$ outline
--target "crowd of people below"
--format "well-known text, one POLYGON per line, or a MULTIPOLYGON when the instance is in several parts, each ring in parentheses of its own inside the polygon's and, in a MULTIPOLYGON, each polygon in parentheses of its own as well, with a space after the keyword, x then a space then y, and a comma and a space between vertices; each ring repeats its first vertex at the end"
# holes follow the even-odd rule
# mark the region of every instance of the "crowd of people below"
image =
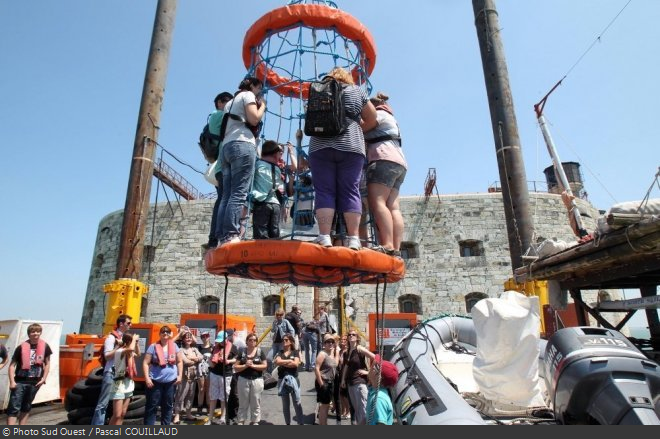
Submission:
MULTIPOLYGON (((294 421, 303 425, 299 372, 314 372, 318 424, 327 425, 331 407, 338 423, 347 418, 355 425, 393 423, 393 408, 387 389, 397 383, 398 373, 395 366, 379 357, 361 345, 359 334, 355 329, 340 337, 334 329, 324 306, 308 321, 303 321, 299 306, 295 304, 287 315, 279 308, 270 329, 271 347, 267 350, 261 349, 256 333, 248 333, 244 340, 231 329, 219 331, 212 344, 209 331, 201 331, 199 345, 189 327, 181 326, 174 337, 171 325, 164 325, 159 329, 158 340, 147 346, 141 366, 135 363, 140 354, 139 335, 131 331, 132 318, 124 313, 117 318, 115 329, 105 337, 102 351, 103 363, 103 377, 100 394, 91 421, 91 425, 121 425, 135 391, 138 367, 142 367, 146 397, 144 425, 154 425, 159 417, 161 425, 197 422, 206 410, 206 424, 258 425, 261 420, 261 396, 268 380, 273 382, 281 399, 283 420, 287 425, 294 421), (112 407, 112 416, 106 412, 110 403, 112 407), (218 400, 221 415, 216 417, 218 400), (291 416, 291 405, 296 416, 291 416)), ((28 339, 16 348, 9 362, 9 381, 10 397, 7 412, 7 425, 27 424, 33 400, 49 375, 52 350, 41 338, 42 328, 38 323, 27 328, 28 339)), ((8 351, 0 349, 0 369, 8 364, 8 351)))

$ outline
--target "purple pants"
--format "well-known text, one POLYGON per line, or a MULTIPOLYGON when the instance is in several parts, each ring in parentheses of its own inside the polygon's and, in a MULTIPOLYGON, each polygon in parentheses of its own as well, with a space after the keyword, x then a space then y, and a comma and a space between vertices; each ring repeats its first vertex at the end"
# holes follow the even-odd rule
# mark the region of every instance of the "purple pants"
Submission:
POLYGON ((326 208, 335 209, 340 212, 347 213, 361 213, 362 207, 359 186, 365 158, 362 154, 341 151, 331 148, 325 148, 314 152, 309 155, 309 164, 312 172, 315 195, 315 209, 326 208))

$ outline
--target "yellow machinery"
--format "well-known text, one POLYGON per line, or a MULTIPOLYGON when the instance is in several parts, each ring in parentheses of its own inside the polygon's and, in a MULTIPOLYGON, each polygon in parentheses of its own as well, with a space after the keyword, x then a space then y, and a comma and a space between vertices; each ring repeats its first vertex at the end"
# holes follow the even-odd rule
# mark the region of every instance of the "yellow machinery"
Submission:
POLYGON ((109 295, 109 299, 106 310, 106 316, 103 328, 103 334, 107 334, 115 328, 117 317, 122 314, 127 314, 131 316, 134 323, 140 323, 140 316, 141 312, 143 295, 147 293, 148 289, 147 285, 135 279, 121 278, 104 285, 104 292, 109 295))
POLYGON ((544 315, 544 305, 549 305, 549 297, 547 281, 532 281, 519 284, 512 277, 505 282, 504 287, 505 290, 510 290, 517 291, 527 296, 535 296, 539 298, 540 331, 540 332, 543 337, 546 333, 546 327, 544 315))

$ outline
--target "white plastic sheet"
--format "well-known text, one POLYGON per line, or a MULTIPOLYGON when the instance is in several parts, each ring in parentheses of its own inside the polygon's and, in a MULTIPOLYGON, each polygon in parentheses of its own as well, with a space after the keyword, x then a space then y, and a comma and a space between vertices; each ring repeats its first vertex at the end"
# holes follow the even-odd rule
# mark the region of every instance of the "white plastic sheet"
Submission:
POLYGON ((477 353, 473 365, 473 374, 481 392, 485 398, 501 404, 527 407, 544 406, 538 371, 539 344, 540 334, 539 302, 537 297, 527 297, 515 291, 506 291, 498 298, 483 299, 473 307, 472 312, 477 338, 477 353))

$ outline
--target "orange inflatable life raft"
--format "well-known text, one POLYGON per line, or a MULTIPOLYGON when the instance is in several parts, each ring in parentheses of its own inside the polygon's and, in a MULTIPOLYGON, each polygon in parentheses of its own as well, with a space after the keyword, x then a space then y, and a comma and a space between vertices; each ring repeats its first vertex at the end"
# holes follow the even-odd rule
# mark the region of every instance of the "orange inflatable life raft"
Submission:
POLYGON ((272 283, 323 287, 359 284, 394 283, 402 279, 405 274, 405 265, 402 259, 365 248, 357 251, 344 247, 323 247, 315 243, 295 240, 254 240, 226 244, 207 252, 205 256, 206 269, 208 273, 266 281, 272 283))

